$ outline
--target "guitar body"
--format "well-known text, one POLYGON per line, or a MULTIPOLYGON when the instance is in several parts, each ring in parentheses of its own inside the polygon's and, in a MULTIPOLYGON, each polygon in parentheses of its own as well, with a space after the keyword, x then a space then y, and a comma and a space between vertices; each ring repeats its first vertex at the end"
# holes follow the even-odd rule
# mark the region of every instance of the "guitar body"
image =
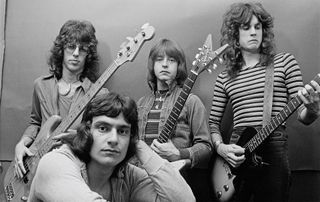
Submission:
MULTIPOLYGON (((227 201, 231 199, 234 193, 241 182, 244 176, 249 175, 252 168, 259 166, 263 164, 261 157, 256 154, 264 140, 283 123, 288 117, 294 113, 299 106, 303 103, 297 94, 288 103, 281 111, 271 118, 270 122, 260 130, 258 132, 253 128, 249 127, 245 129, 242 133, 237 145, 242 146, 245 150, 245 154, 246 158, 245 162, 240 165, 239 168, 234 169, 229 167, 229 164, 225 160, 218 156, 213 166, 212 173, 212 178, 213 188, 217 199, 221 202, 227 201)), ((320 73, 312 80, 320 84, 320 73)))
POLYGON ((31 152, 36 155, 22 159, 25 167, 27 171, 23 179, 19 179, 14 176, 14 163, 11 163, 4 179, 4 187, 5 197, 7 201, 26 201, 28 196, 32 180, 37 168, 38 163, 42 156, 52 149, 55 145, 55 141, 47 137, 52 137, 66 131, 80 115, 87 105, 99 91, 118 67, 128 61, 133 61, 139 50, 144 42, 151 39, 154 35, 155 28, 148 24, 144 24, 141 31, 133 38, 128 36, 128 42, 123 44, 121 49, 118 53, 117 57, 112 64, 108 67, 94 84, 90 88, 86 93, 75 105, 73 110, 62 120, 59 116, 55 115, 49 118, 41 128, 34 143, 30 147, 31 152))
MULTIPOLYGON (((9 201, 19 202, 20 201, 26 201, 29 194, 31 183, 35 173, 38 163, 40 159, 36 156, 32 156, 24 158, 24 162, 32 161, 32 163, 27 166, 25 162, 24 164, 26 168, 27 172, 22 179, 16 177, 14 173, 14 168, 15 163, 16 162, 12 161, 4 178, 4 191, 6 200, 9 201)), ((38 134, 36 139, 33 143, 29 148, 33 154, 37 153, 40 147, 48 138, 55 129, 61 122, 61 116, 54 115, 48 119, 42 127, 38 134)))
MULTIPOLYGON (((249 168, 257 164, 255 154, 251 154, 247 151, 245 152, 246 160, 237 168, 232 168, 223 158, 218 155, 215 160, 213 166, 211 175, 212 179, 213 187, 215 195, 219 202, 226 202, 230 200, 236 191, 238 186, 241 181, 241 176, 245 175, 245 174, 250 172, 249 168)), ((248 127, 242 133, 237 145, 243 146, 258 132, 254 128, 248 127)))

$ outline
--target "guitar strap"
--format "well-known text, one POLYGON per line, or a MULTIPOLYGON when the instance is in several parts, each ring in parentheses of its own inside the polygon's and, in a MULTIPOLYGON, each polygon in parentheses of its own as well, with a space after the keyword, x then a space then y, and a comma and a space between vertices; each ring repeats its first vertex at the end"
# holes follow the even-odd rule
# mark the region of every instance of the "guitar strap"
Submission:
POLYGON ((271 118, 272 106, 273 96, 273 92, 274 74, 274 69, 273 62, 266 67, 265 80, 264 100, 263 111, 263 116, 262 125, 263 127, 267 125, 271 118))

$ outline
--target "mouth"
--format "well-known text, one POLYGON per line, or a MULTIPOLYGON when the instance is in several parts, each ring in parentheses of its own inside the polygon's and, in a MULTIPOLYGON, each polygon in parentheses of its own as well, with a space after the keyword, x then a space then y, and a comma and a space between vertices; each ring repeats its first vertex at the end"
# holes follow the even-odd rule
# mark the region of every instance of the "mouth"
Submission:
POLYGON ((169 74, 171 73, 167 71, 160 71, 160 73, 169 74))
POLYGON ((112 155, 116 154, 120 154, 120 151, 119 150, 111 149, 102 149, 101 151, 104 153, 108 154, 112 154, 112 155))
POLYGON ((81 61, 77 60, 69 60, 70 63, 75 64, 77 64, 81 61))
POLYGON ((255 39, 251 39, 253 40, 249 40, 249 42, 252 42, 257 43, 259 41, 255 39))

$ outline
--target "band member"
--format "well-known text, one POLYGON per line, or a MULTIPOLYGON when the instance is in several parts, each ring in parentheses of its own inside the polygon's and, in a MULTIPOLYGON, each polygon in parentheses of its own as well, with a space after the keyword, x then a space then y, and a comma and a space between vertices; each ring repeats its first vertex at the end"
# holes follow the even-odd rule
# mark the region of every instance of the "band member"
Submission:
POLYGON ((50 152, 43 156, 38 165, 37 171, 31 186, 29 201, 57 201, 61 202, 78 201, 115 201, 119 202, 134 201, 196 201, 190 188, 179 172, 172 167, 167 160, 163 159, 153 151, 150 148, 146 143, 138 139, 138 115, 136 103, 131 98, 120 95, 116 93, 98 95, 85 109, 80 127, 78 129, 76 134, 62 134, 60 137, 64 143, 61 147, 50 152), (142 165, 143 169, 128 163, 128 161, 135 153, 142 165))
MULTIPOLYGON (((262 127, 265 79, 266 69, 270 64, 274 71, 272 117, 284 108, 290 99, 298 94, 303 101, 302 107, 298 109, 298 120, 305 124, 311 124, 320 114, 320 105, 319 98, 320 86, 313 80, 310 85, 303 86, 300 68, 293 55, 289 53, 276 53, 274 44, 273 19, 260 3, 234 3, 224 16, 221 31, 222 35, 221 44, 228 43, 231 47, 224 56, 226 60, 226 70, 219 74, 215 85, 209 123, 215 151, 233 167, 237 167, 245 161, 244 148, 236 144, 245 128, 252 127, 258 130, 262 127), (223 141, 220 130, 221 122, 226 107, 229 100, 232 106, 234 127, 229 143, 223 141)), ((244 178, 233 197, 233 201, 248 201, 252 196, 255 202, 288 201, 290 172, 288 160, 288 136, 285 132, 285 127, 283 123, 276 131, 271 134, 259 148, 257 153, 261 159, 259 166, 252 169, 248 175, 241 176, 244 178)))
MULTIPOLYGON (((33 155, 28 148, 35 140, 40 129, 50 116, 54 115, 58 115, 64 118, 72 110, 74 105, 87 91, 96 79, 97 67, 98 62, 97 47, 98 42, 95 35, 95 29, 91 23, 87 21, 69 20, 62 26, 58 35, 55 40, 51 49, 51 54, 48 60, 48 64, 50 67, 50 75, 42 76, 35 80, 32 101, 32 107, 29 124, 15 148, 15 176, 22 178, 26 170, 22 162, 23 157, 33 155)), ((79 118, 71 128, 80 123, 80 118, 79 118)), ((102 92, 106 92, 105 88, 102 92)))
POLYGON ((177 124, 173 131, 173 137, 166 142, 162 143, 157 140, 174 105, 178 98, 187 75, 185 56, 183 51, 177 43, 168 39, 161 39, 150 51, 148 61, 148 70, 147 81, 150 88, 151 92, 139 99, 137 103, 139 115, 139 137, 147 143, 157 154, 171 162, 183 159, 187 159, 191 161, 191 170, 183 173, 194 192, 198 202, 200 197, 205 197, 199 195, 207 195, 211 192, 206 184, 208 177, 206 176, 208 165, 208 160, 211 155, 211 147, 212 147, 207 120, 207 112, 199 97, 193 94, 189 95, 183 108, 177 120, 177 124), (193 180, 201 181, 201 183, 194 183, 193 180))

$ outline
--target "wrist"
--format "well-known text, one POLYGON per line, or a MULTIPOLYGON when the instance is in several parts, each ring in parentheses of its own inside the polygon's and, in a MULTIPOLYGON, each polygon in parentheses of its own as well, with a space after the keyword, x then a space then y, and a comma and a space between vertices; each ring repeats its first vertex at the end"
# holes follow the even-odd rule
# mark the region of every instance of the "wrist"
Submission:
POLYGON ((219 140, 215 140, 217 141, 214 141, 213 146, 215 151, 218 152, 218 148, 222 143, 223 142, 219 140))

